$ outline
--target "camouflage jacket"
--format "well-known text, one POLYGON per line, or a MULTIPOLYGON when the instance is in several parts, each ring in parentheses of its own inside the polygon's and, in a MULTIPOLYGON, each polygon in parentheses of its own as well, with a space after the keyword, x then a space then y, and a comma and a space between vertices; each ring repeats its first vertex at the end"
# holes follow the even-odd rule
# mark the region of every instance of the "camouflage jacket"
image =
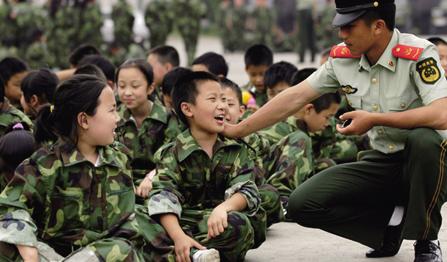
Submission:
POLYGON ((43 241, 51 246, 60 254, 65 256, 77 248, 103 238, 113 236, 116 230, 134 214, 135 198, 131 172, 126 166, 127 157, 113 146, 98 147, 99 157, 96 166, 86 160, 76 148, 59 140, 50 148, 42 148, 37 151, 28 159, 23 162, 16 170, 15 176, 0 195, 0 242, 35 246, 38 239, 43 241))
MULTIPOLYGON (((161 104, 155 102, 149 115, 144 119, 141 127, 137 128, 136 123, 129 110, 122 104, 119 109, 119 114, 121 118, 116 131, 118 141, 124 144, 130 150, 131 166, 134 177, 134 179, 142 179, 149 172, 155 168, 154 157, 155 152, 163 145, 172 139, 166 135, 169 119, 169 115, 161 104)), ((175 132, 170 132, 171 136, 175 132)))
POLYGON ((33 125, 32 122, 24 113, 13 106, 8 103, 10 102, 5 101, 4 104, 0 110, 0 137, 4 135, 8 127, 15 123, 22 122, 26 123, 31 129, 33 125))
POLYGON ((257 133, 253 133, 243 138, 243 142, 249 147, 248 151, 250 158, 254 160, 255 166, 254 170, 255 176, 255 180, 257 187, 265 183, 266 171, 264 161, 268 158, 270 150, 270 145, 268 140, 257 133))
POLYGON ((150 215, 173 213, 181 218, 182 210, 197 210, 212 209, 236 193, 241 193, 248 203, 246 212, 250 215, 256 214, 260 204, 260 197, 256 186, 254 182, 253 161, 248 157, 247 148, 242 146, 235 141, 219 137, 213 148, 213 155, 211 159, 191 135, 189 130, 185 130, 175 141, 162 148, 157 154, 157 159, 161 159, 157 164, 157 174, 153 182, 153 187, 148 205, 150 215))
POLYGON ((259 131, 259 134, 268 140, 271 145, 273 145, 277 143, 283 138, 288 135, 298 130, 299 129, 297 125, 297 120, 294 116, 290 116, 292 117, 289 117, 284 121, 279 122, 270 127, 264 129, 259 131))

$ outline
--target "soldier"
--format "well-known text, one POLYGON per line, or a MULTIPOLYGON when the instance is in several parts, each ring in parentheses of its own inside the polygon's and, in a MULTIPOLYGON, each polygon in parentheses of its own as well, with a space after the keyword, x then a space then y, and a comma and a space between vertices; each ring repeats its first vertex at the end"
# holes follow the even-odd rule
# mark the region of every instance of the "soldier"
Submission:
POLYGON ((272 48, 273 44, 273 34, 275 22, 276 21, 275 14, 271 7, 268 4, 268 0, 257 0, 255 3, 255 7, 252 12, 249 13, 249 17, 247 18, 250 29, 251 29, 253 36, 250 42, 254 44, 263 44, 272 48))
POLYGON ((226 102, 217 78, 207 72, 194 72, 178 80, 179 84, 173 91, 173 101, 175 110, 188 129, 178 136, 176 140, 159 151, 160 161, 157 165, 157 173, 148 206, 151 217, 157 216, 164 229, 158 234, 168 234, 172 241, 166 247, 171 254, 175 253, 177 261, 190 261, 190 256, 196 261, 220 261, 219 256, 225 261, 242 261, 248 249, 260 244, 265 238, 265 215, 258 218, 260 200, 257 188, 254 182, 253 163, 247 156, 246 148, 240 145, 235 141, 219 137, 217 133, 223 131, 226 108, 226 102), (263 239, 256 239, 255 232, 262 235, 263 239))
POLYGON ((227 1, 222 1, 220 7, 221 19, 220 17, 221 38, 224 49, 231 52, 239 50, 244 50, 247 48, 245 38, 245 20, 247 16, 247 11, 245 7, 245 0, 229 0, 227 1))
POLYGON ((294 191, 289 200, 289 216, 302 225, 319 228, 375 248, 366 255, 372 257, 393 256, 398 252, 403 238, 415 240, 415 261, 443 261, 437 238, 442 219, 440 209, 446 199, 445 192, 440 188, 445 188, 445 142, 435 130, 447 130, 446 104, 447 84, 443 71, 439 66, 439 56, 434 45, 413 35, 400 33, 394 26, 395 16, 395 5, 393 0, 366 0, 348 1, 336 0, 337 13, 332 23, 339 28, 339 35, 345 43, 332 49, 330 59, 304 82, 283 92, 268 104, 234 127, 226 126, 226 133, 233 136, 242 136, 269 125, 292 114, 309 101, 326 92, 333 92, 341 86, 345 88, 349 102, 358 110, 343 114, 340 118, 347 123, 336 126, 339 132, 347 135, 368 133, 373 150, 367 151, 359 161, 329 168, 312 177, 294 191))
POLYGON ((113 145, 115 128, 118 120, 113 93, 104 81, 93 76, 77 75, 61 84, 55 95, 55 104, 53 109, 46 107, 52 126, 61 139, 51 147, 46 147, 39 150, 17 168, 15 175, 0 197, 0 260, 5 261, 17 261, 21 258, 26 261, 47 261, 41 249, 38 240, 47 244, 63 257, 70 256, 67 261, 105 261, 111 258, 121 261, 149 261, 152 248, 150 244, 151 239, 146 237, 151 221, 144 209, 135 205, 135 198, 131 172, 127 165, 127 156, 113 145))
POLYGON ((135 19, 133 15, 131 6, 124 0, 120 0, 113 7, 111 16, 113 20, 114 30, 113 29, 114 39, 111 45, 111 50, 112 55, 110 57, 115 65, 118 65, 127 59, 126 54, 128 54, 130 46, 134 43, 133 38, 133 27, 135 19))
POLYGON ((299 62, 302 63, 305 61, 305 54, 306 50, 309 50, 311 54, 311 62, 314 62, 317 49, 316 44, 316 39, 314 27, 314 12, 313 10, 315 5, 314 0, 299 0, 297 4, 298 13, 297 18, 298 16, 298 33, 299 41, 298 39, 299 53, 299 62))
POLYGON ((176 18, 176 14, 174 12, 174 5, 172 0, 151 0, 146 8, 145 15, 145 22, 149 29, 150 33, 149 39, 151 48, 157 47, 158 46, 165 45, 168 36, 172 31, 174 27, 174 23, 176 18))
POLYGON ((132 171, 135 184, 138 185, 137 194, 142 197, 146 198, 150 189, 152 177, 148 175, 155 167, 154 154, 165 142, 170 140, 165 134, 169 119, 169 115, 163 106, 157 102, 153 102, 147 99, 154 90, 152 85, 153 77, 152 69, 146 61, 140 59, 138 60, 130 60, 121 65, 118 69, 116 75, 116 79, 119 97, 122 104, 119 109, 120 120, 116 131, 118 140, 130 150, 130 154, 132 171))

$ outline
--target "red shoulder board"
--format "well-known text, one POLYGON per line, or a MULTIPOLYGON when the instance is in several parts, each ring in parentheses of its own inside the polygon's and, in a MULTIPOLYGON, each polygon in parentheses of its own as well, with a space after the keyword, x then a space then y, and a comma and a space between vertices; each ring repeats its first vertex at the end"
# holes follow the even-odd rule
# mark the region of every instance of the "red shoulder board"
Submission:
POLYGON ((398 44, 392 49, 392 53, 394 57, 400 58, 417 61, 422 53, 422 51, 425 49, 416 47, 403 45, 398 44))
POLYGON ((356 56, 352 55, 348 47, 344 46, 333 46, 330 52, 330 57, 335 58, 359 58, 362 56, 356 56))

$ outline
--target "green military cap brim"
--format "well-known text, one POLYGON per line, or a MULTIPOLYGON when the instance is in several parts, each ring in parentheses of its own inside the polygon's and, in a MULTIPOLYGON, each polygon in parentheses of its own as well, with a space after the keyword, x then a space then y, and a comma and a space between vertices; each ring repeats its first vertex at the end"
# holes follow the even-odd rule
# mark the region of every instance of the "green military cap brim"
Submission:
POLYGON ((333 27, 341 27, 349 24, 353 22, 359 18, 367 12, 367 10, 365 9, 359 11, 346 13, 339 13, 337 12, 335 17, 334 18, 332 23, 333 27))

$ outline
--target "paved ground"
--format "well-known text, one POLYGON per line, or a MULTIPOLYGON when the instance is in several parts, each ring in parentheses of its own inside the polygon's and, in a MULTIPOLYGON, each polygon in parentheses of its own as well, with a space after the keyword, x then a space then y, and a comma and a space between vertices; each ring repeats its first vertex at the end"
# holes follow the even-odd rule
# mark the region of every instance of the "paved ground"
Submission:
MULTIPOLYGON (((398 255, 392 258, 380 259, 368 259, 363 256, 365 252, 368 248, 360 244, 333 235, 320 230, 305 228, 293 223, 280 223, 272 226, 268 231, 266 242, 262 244, 260 248, 248 252, 246 259, 249 262, 265 262, 278 261, 285 262, 289 261, 312 262, 349 262, 353 261, 360 262, 406 262, 413 261, 413 241, 404 241, 403 245, 398 255)), ((238 53, 224 54, 222 46, 217 38, 209 37, 202 37, 199 42, 197 56, 208 51, 213 51, 224 55, 229 65, 230 69, 228 77, 239 84, 245 84, 248 80, 244 70, 243 53, 238 53)), ((172 45, 178 49, 181 57, 182 65, 185 66, 185 61, 186 57, 183 45, 181 41, 177 36, 169 37, 168 44, 172 45)), ((297 60, 297 55, 292 53, 281 53, 274 56, 274 62, 283 60, 296 64, 297 60)), ((439 236, 445 255, 447 251, 447 227, 444 223, 439 236)), ((316 64, 306 63, 297 65, 300 68, 312 66, 316 66, 316 64)), ((447 208, 443 208, 443 217, 447 218, 447 208)))

